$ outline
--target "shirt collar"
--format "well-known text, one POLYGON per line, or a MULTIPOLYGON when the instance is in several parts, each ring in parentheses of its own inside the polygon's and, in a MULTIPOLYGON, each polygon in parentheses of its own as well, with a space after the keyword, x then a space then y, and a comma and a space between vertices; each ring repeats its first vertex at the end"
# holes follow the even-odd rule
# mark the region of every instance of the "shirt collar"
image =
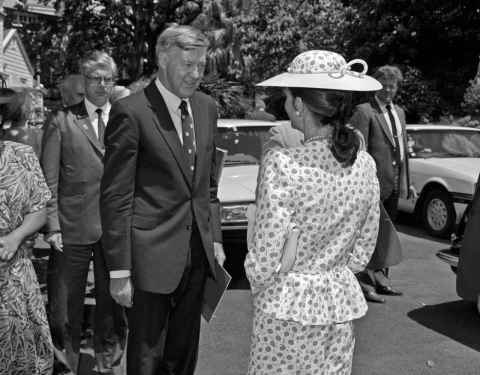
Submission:
POLYGON ((389 104, 390 104, 391 108, 391 110, 394 110, 395 108, 393 102, 387 103, 382 102, 375 94, 375 99, 380 108, 382 112, 386 112, 386 105, 389 104))
POLYGON ((179 111, 179 107, 181 103, 182 100, 185 100, 189 107, 189 99, 187 98, 180 98, 167 89, 158 78, 156 78, 155 83, 163 98, 167 106, 171 112, 175 112, 179 111))
POLYGON ((110 102, 107 100, 105 104, 102 106, 97 106, 90 101, 89 101, 85 96, 84 101, 89 118, 93 118, 97 116, 98 116, 96 112, 97 109, 100 108, 102 109, 102 115, 108 115, 110 110, 111 106, 110 102))

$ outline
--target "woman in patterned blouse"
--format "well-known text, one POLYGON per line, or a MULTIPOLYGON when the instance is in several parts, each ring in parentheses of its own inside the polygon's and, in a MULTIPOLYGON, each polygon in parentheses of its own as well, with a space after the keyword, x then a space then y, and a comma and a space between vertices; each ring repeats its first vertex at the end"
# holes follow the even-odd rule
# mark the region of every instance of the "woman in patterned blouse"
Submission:
POLYGON ((30 146, 3 139, 3 133, 0 139, 0 374, 39 375, 51 374, 53 369, 53 347, 44 304, 34 269, 30 260, 33 241, 28 239, 39 230, 46 220, 46 203, 50 197, 50 192, 46 184, 35 153, 30 146))
POLYGON ((360 148, 360 140, 352 128, 346 125, 352 91, 374 91, 381 87, 377 81, 366 75, 366 62, 363 73, 350 72, 350 67, 340 55, 326 51, 307 51, 296 57, 288 71, 259 84, 285 88, 285 109, 294 127, 304 134, 304 144, 298 147, 271 149, 266 153, 262 164, 253 232, 245 264, 246 273, 252 288, 254 310, 249 375, 290 374, 313 375, 350 374, 354 345, 353 321, 366 313, 367 305, 354 273, 364 269, 375 248, 379 218, 379 189, 374 160, 360 148), (291 248, 286 244, 294 232, 299 233, 292 259, 291 248))

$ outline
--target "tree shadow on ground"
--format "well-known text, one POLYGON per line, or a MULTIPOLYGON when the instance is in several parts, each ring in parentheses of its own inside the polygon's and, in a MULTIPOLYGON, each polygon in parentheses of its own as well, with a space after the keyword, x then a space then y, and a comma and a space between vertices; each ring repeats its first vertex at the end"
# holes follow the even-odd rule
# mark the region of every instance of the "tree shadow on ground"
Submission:
POLYGON ((474 303, 461 300, 426 306, 411 311, 407 314, 411 319, 424 326, 430 329, 446 336, 460 343, 480 352, 480 317, 477 311, 474 303))

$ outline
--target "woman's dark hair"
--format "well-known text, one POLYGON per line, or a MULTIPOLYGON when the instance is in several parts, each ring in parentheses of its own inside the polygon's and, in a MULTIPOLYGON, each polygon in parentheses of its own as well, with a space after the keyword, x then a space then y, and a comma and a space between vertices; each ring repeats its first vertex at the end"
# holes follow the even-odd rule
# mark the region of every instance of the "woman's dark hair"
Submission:
POLYGON ((21 125, 25 122, 27 116, 26 105, 32 104, 27 101, 31 100, 29 91, 25 90, 20 92, 14 92, 9 101, 1 106, 5 106, 0 109, 2 116, 2 124, 10 121, 13 127, 21 125))
POLYGON ((353 128, 347 125, 347 122, 351 116, 352 108, 352 94, 349 92, 330 90, 299 88, 290 89, 294 97, 300 97, 311 112, 322 124, 329 124, 333 126, 333 133, 332 137, 331 150, 334 156, 344 167, 350 166, 356 161, 357 152, 360 146, 360 141, 353 128))

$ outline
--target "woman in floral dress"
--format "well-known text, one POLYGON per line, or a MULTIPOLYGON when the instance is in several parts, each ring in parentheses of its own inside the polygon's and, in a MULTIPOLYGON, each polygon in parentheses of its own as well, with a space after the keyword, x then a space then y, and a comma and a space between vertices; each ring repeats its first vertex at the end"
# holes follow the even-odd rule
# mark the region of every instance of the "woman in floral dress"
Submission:
POLYGON ((286 96, 285 107, 293 126, 304 134, 303 146, 285 148, 273 148, 265 154, 262 164, 253 232, 245 264, 246 273, 252 288, 254 307, 249 375, 268 375, 272 374, 293 375, 350 375, 355 340, 352 321, 366 314, 367 305, 354 273, 365 268, 374 250, 379 225, 379 188, 374 160, 361 147, 361 141, 354 129, 346 125, 351 97, 350 91, 374 91, 382 87, 377 81, 366 75, 366 62, 362 73, 351 72, 350 67, 340 55, 327 51, 307 51, 296 57, 287 72, 274 77, 259 85, 284 87, 286 96))
POLYGON ((53 348, 44 305, 34 269, 30 260, 32 241, 28 238, 36 233, 44 223, 46 218, 45 204, 51 196, 34 152, 30 146, 14 142, 1 140, 0 145, 0 375, 38 375, 51 374, 53 365, 53 348))

